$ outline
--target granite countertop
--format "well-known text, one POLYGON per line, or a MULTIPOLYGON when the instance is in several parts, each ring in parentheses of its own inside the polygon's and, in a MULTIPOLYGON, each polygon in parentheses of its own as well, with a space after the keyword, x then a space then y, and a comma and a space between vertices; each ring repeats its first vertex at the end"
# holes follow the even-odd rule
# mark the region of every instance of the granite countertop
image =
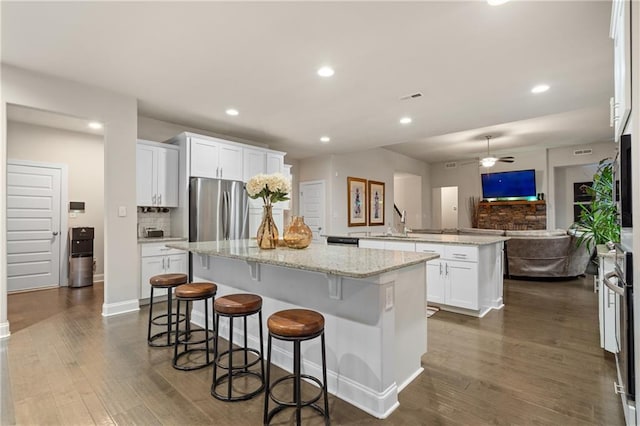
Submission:
POLYGON ((279 247, 273 250, 262 250, 258 248, 256 240, 230 240, 232 241, 182 242, 175 242, 166 245, 172 248, 186 250, 194 253, 236 259, 297 269, 325 273, 354 278, 366 278, 420 263, 437 258, 438 254, 366 249, 355 247, 337 246, 315 243, 302 250, 279 247))
POLYGON ((501 236, 485 235, 455 234, 410 234, 407 236, 400 234, 393 234, 389 236, 379 233, 355 233, 347 235, 333 234, 325 236, 346 237, 353 237, 370 240, 393 241, 419 242, 428 243, 452 244, 467 245, 484 245, 493 244, 506 241, 510 239, 510 237, 501 236))
POLYGON ((608 257, 615 258, 616 254, 616 250, 610 250, 603 244, 599 244, 601 245, 597 245, 597 256, 602 257, 608 257))
POLYGON ((148 238, 144 237, 139 237, 138 239, 138 243, 140 244, 151 243, 157 243, 175 241, 185 241, 188 239, 184 237, 176 237, 166 236, 164 237, 152 237, 148 238))

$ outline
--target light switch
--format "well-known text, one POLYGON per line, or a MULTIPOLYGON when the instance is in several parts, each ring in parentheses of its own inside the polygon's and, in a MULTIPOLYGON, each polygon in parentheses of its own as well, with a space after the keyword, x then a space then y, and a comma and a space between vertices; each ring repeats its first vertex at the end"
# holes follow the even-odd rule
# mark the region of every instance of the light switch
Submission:
POLYGON ((121 217, 126 217, 127 215, 127 211, 126 206, 119 206, 118 211, 118 216, 121 217))

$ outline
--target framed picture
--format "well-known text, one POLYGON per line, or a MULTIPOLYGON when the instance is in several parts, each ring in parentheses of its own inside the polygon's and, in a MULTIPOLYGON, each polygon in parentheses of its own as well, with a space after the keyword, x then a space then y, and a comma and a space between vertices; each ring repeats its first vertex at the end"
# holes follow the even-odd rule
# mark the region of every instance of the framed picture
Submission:
POLYGON ((348 193, 348 226, 367 226, 367 207, 366 180, 352 177, 347 177, 348 193))
POLYGON ((577 182, 573 184, 574 194, 574 202, 588 202, 592 201, 592 197, 587 191, 587 189, 592 187, 593 182, 577 182))
POLYGON ((384 225, 384 209, 385 187, 385 182, 368 181, 368 192, 369 206, 368 210, 369 214, 369 225, 373 226, 378 225, 384 225))
POLYGON ((577 203, 573 205, 573 218, 574 222, 578 222, 580 219, 582 211, 583 211, 583 207, 590 211, 591 204, 589 203, 577 203))

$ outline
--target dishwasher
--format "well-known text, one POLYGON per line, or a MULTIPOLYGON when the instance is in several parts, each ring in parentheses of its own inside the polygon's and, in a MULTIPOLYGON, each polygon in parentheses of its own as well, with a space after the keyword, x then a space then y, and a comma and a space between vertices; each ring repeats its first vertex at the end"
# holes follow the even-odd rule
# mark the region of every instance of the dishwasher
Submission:
POLYGON ((359 238, 357 237, 346 237, 328 236, 327 239, 327 245, 338 245, 347 246, 358 247, 359 243, 359 238))

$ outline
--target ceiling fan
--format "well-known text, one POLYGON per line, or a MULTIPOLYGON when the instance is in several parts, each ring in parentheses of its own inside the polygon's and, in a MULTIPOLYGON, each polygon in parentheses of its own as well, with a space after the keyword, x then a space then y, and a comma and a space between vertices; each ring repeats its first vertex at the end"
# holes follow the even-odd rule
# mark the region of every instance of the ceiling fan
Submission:
POLYGON ((484 158, 480 159, 480 165, 487 168, 494 166, 496 162, 513 163, 515 160, 513 156, 499 157, 495 157, 491 155, 490 150, 490 139, 493 137, 490 135, 485 136, 487 143, 487 154, 484 158))

